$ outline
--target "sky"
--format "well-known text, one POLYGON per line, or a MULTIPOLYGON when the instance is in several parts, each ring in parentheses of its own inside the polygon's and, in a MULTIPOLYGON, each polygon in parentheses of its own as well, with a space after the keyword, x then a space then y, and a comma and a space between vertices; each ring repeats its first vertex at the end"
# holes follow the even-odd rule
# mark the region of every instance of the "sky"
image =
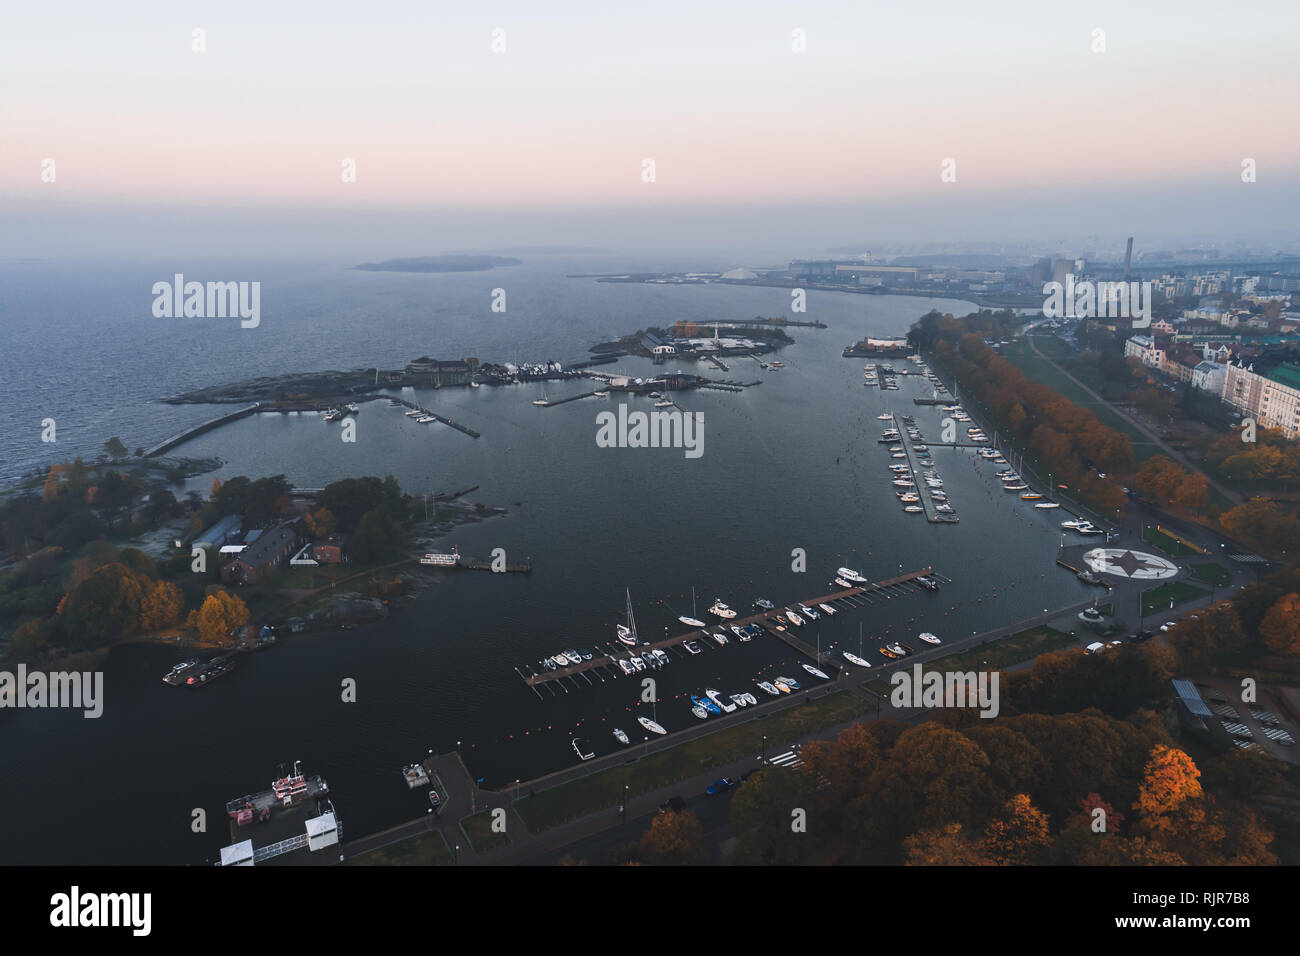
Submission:
POLYGON ((0 15, 0 211, 13 227, 0 231, 0 256, 146 253, 166 243, 188 249, 391 255, 510 243, 600 244, 649 251, 667 246, 759 257, 854 242, 1032 238, 1066 243, 1086 235, 1241 236, 1286 243, 1300 192, 1300 120, 1294 52, 1300 5, 1288 2, 907 3, 811 2, 498 3, 372 2, 52 2, 6 5, 0 15), (1244 160, 1255 160, 1256 182, 1241 182, 1244 160))

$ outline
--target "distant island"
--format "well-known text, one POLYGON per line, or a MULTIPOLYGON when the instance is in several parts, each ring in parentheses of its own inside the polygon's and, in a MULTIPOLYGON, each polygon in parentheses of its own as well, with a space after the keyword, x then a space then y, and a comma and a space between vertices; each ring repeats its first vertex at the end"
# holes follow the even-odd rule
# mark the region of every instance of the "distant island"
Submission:
POLYGON ((359 270, 372 271, 413 272, 430 273, 476 271, 483 271, 502 266, 512 266, 522 264, 520 259, 486 255, 444 255, 440 256, 389 259, 381 262, 360 264, 352 268, 359 270))

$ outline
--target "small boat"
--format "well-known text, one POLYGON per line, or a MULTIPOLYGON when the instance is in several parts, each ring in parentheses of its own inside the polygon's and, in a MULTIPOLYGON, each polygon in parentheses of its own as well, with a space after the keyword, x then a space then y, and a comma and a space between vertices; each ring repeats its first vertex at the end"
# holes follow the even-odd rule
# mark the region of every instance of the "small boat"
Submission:
POLYGON ((779 613, 773 616, 773 620, 779 625, 783 626, 790 623, 783 614, 779 613))
POLYGON ((835 584, 845 589, 852 589, 855 585, 844 579, 838 577, 833 580, 835 584))
POLYGON ((778 676, 775 681, 785 684, 793 690, 800 689, 801 685, 796 679, 783 676, 778 676))
POLYGON ((622 643, 629 646, 637 646, 638 642, 632 606, 630 596, 630 588, 626 592, 626 605, 627 625, 620 624, 616 626, 617 639, 622 643))
POLYGON ((473 381, 471 381, 470 386, 473 388, 477 388, 481 387, 480 383, 473 381))
POLYGON ((720 646, 724 646, 729 643, 729 640, 724 632, 710 632, 709 636, 720 646))
POLYGON ((652 652, 660 664, 661 667, 671 662, 671 658, 661 649, 654 649, 652 652))
POLYGON ((749 701, 746 694, 737 694, 731 695, 731 699, 738 707, 745 707, 749 705, 749 701))
POLYGON ((689 626, 696 628, 703 628, 707 626, 706 623, 695 618, 683 615, 678 618, 679 621, 689 626))
POLYGON ((1004 490, 1008 492, 1018 492, 1028 490, 1028 485, 1021 483, 1011 484, 1004 485, 1004 490))
POLYGON ((800 604, 798 606, 800 613, 812 620, 816 620, 820 618, 820 614, 814 610, 804 605, 800 604))
POLYGON ((621 658, 612 658, 626 676, 635 672, 635 670, 627 659, 621 658))
POLYGON ((905 513, 923 513, 924 509, 920 505, 910 504, 903 508, 905 513))
POLYGON ((411 409, 404 413, 406 417, 416 418, 424 414, 418 409, 411 409))
POLYGON ((754 602, 756 606, 766 610, 772 610, 776 606, 769 600, 761 598, 754 602))
POLYGON ((694 641, 686 641, 681 645, 692 655, 701 654, 702 650, 694 641))
POLYGON ((702 707, 710 713, 721 713, 721 708, 711 700, 707 698, 702 698, 692 695, 690 699, 694 705, 702 707))
POLYGON ((772 682, 772 684, 779 692, 787 694, 791 692, 791 688, 779 678, 772 682))
POLYGON ((555 670, 558 666, 557 662, 551 656, 542 661, 543 666, 548 670, 555 670))
POLYGON ((646 665, 640 656, 633 656, 628 659, 630 664, 631 664, 637 672, 642 671, 646 669, 646 665))
POLYGON ((886 421, 893 420, 893 415, 886 413, 877 416, 877 420, 886 421))
POLYGON ((761 681, 756 684, 760 689, 772 696, 779 696, 780 692, 772 683, 765 681, 761 681))
POLYGON ((609 391, 599 390, 593 392, 593 396, 603 398, 608 397, 609 391))
POLYGON ((735 711, 737 705, 731 702, 718 691, 712 688, 706 688, 705 693, 706 697, 724 712, 729 713, 735 711))
POLYGON ((805 663, 806 664, 802 664, 803 669, 813 676, 823 680, 829 680, 829 676, 825 673, 816 667, 805 663))
POLYGON ((757 705, 758 702, 756 697, 751 693, 747 692, 739 696, 744 698, 749 705, 757 705))
POLYGON ((670 400, 661 400, 654 403, 654 407, 658 408, 671 407, 675 406, 674 402, 670 400))
POLYGON ((638 721, 642 727, 651 732, 660 735, 668 733, 662 726, 653 720, 643 717, 637 717, 638 721))
POLYGON ((803 626, 805 623, 801 617, 793 611, 787 609, 786 616, 790 622, 798 626, 803 626))
POLYGON ((1046 510, 1051 509, 1055 509, 1060 507, 1059 503, 1051 501, 1046 501, 1033 505, 1037 509, 1046 510))
POLYGON ((628 745, 630 742, 628 735, 622 730, 618 728, 614 728, 612 732, 615 739, 624 745, 628 745))
POLYGON ((849 661, 849 662, 861 667, 870 668, 872 665, 861 657, 850 652, 844 651, 846 652, 842 652, 844 658, 849 661))
POLYGON ((552 658, 558 666, 563 667, 570 665, 570 661, 566 654, 562 653, 557 653, 552 658))
POLYGON ((718 598, 714 605, 708 609, 710 613, 724 619, 731 619, 737 616, 736 612, 729 607, 718 598))
POLYGON ((1039 500, 1043 498, 1041 494, 1034 492, 1025 492, 1020 495, 1022 500, 1039 500))
POLYGON ((416 419, 416 423, 427 424, 432 423, 438 420, 432 416, 421 416, 416 419))
POLYGON ((588 661, 593 659, 593 653, 590 649, 586 648, 580 649, 581 656, 584 661, 588 661))
POLYGON ((941 641, 938 637, 931 633, 923 632, 918 635, 919 639, 925 642, 936 645, 941 644, 941 641))
POLYGON ((897 659, 901 656, 887 647, 882 646, 877 649, 884 657, 891 659, 897 659))
POLYGON ((707 719, 709 713, 704 708, 698 705, 694 705, 691 709, 692 714, 700 719, 707 719))
POLYGON ((866 579, 853 569, 842 567, 836 570, 837 576, 851 582, 858 584, 866 583, 866 579))
POLYGON ((833 616, 837 613, 835 609, 824 603, 819 603, 819 608, 825 613, 829 616, 833 616))
POLYGON ((574 738, 571 742, 572 747, 581 760, 590 760, 594 755, 594 751, 591 750, 589 742, 583 738, 574 738))
POLYGON ((729 629, 739 640, 744 641, 748 639, 748 636, 745 630, 739 625, 731 625, 729 629))

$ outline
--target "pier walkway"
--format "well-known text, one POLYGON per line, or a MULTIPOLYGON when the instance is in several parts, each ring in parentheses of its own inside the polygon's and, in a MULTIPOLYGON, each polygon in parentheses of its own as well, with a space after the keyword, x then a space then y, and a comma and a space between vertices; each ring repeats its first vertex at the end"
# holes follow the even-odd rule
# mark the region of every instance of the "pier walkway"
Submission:
POLYGON ((431 411, 418 404, 402 398, 393 399, 410 409, 419 411, 425 415, 433 418, 441 423, 449 426, 476 439, 481 437, 480 433, 466 426, 431 411))
POLYGON ((143 457, 148 458, 157 456, 199 435, 233 421, 251 415, 263 406, 256 402, 246 407, 206 421, 174 436, 147 450, 143 457))
MULTIPOLYGON (((703 640, 710 631, 719 628, 717 623, 705 629, 694 629, 686 633, 638 645, 616 648, 612 653, 595 655, 590 660, 540 673, 527 675, 515 668, 526 685, 535 688, 539 686, 604 667, 615 666, 617 675, 622 677, 622 671, 613 663, 621 653, 625 656, 640 655, 646 650, 665 649, 692 640, 703 640)), ((892 596, 891 591, 916 579, 933 574, 933 568, 928 567, 884 580, 792 603, 786 606, 830 604, 846 602, 853 606, 867 606, 877 596, 892 596)), ((793 633, 794 625, 786 627, 784 631, 778 631, 775 616, 786 612, 782 606, 753 615, 726 620, 721 626, 725 629, 733 625, 744 626, 753 623, 763 627, 809 657, 816 657, 816 651, 793 633)))

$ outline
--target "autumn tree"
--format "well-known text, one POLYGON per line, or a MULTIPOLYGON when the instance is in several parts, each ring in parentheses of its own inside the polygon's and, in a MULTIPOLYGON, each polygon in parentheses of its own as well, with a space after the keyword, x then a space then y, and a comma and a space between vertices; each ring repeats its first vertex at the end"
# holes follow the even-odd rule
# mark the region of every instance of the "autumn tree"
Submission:
POLYGON ((1259 626, 1259 632, 1267 648, 1274 653, 1286 656, 1300 656, 1300 593, 1292 592, 1280 597, 1265 615, 1259 626))
POLYGON ((139 577, 122 564, 111 563, 97 569, 67 594, 60 606, 61 623, 75 648, 97 647, 134 632, 139 628, 143 590, 139 577))
POLYGON ((994 865, 994 861, 985 851, 981 844, 968 838, 963 832, 962 824, 954 822, 935 828, 920 831, 907 837, 903 842, 902 849, 903 861, 906 866, 981 866, 994 865))
POLYGON ((703 863, 706 857, 703 842, 703 827, 694 813, 684 810, 677 812, 661 812, 654 817, 650 828, 637 845, 638 856, 644 862, 657 865, 693 865, 703 863))
POLYGON ((334 516, 327 508, 322 507, 313 511, 309 511, 306 516, 307 527, 314 538, 324 538, 332 533, 336 524, 334 516))
POLYGON ((983 847, 988 856, 998 865, 1026 865, 1042 862, 1050 842, 1050 831, 1048 817, 1034 806, 1027 794, 1015 794, 1005 803, 1000 814, 987 825, 984 832, 983 847))
POLYGON ((213 644, 224 643, 234 629, 244 626, 249 617, 248 608, 241 599, 227 591, 215 590, 207 596, 199 609, 191 612, 186 624, 197 629, 203 642, 213 644))
POLYGON ((184 606, 184 597, 179 587, 167 581, 155 581, 144 594, 141 609, 141 629, 146 632, 153 632, 173 625, 180 619, 184 606))
POLYGON ((1141 815, 1141 821, 1144 831, 1158 835, 1170 831, 1172 816, 1186 801, 1199 798, 1203 791, 1199 781, 1200 772, 1189 755, 1180 749, 1157 745, 1152 751, 1144 772, 1135 807, 1141 815))

